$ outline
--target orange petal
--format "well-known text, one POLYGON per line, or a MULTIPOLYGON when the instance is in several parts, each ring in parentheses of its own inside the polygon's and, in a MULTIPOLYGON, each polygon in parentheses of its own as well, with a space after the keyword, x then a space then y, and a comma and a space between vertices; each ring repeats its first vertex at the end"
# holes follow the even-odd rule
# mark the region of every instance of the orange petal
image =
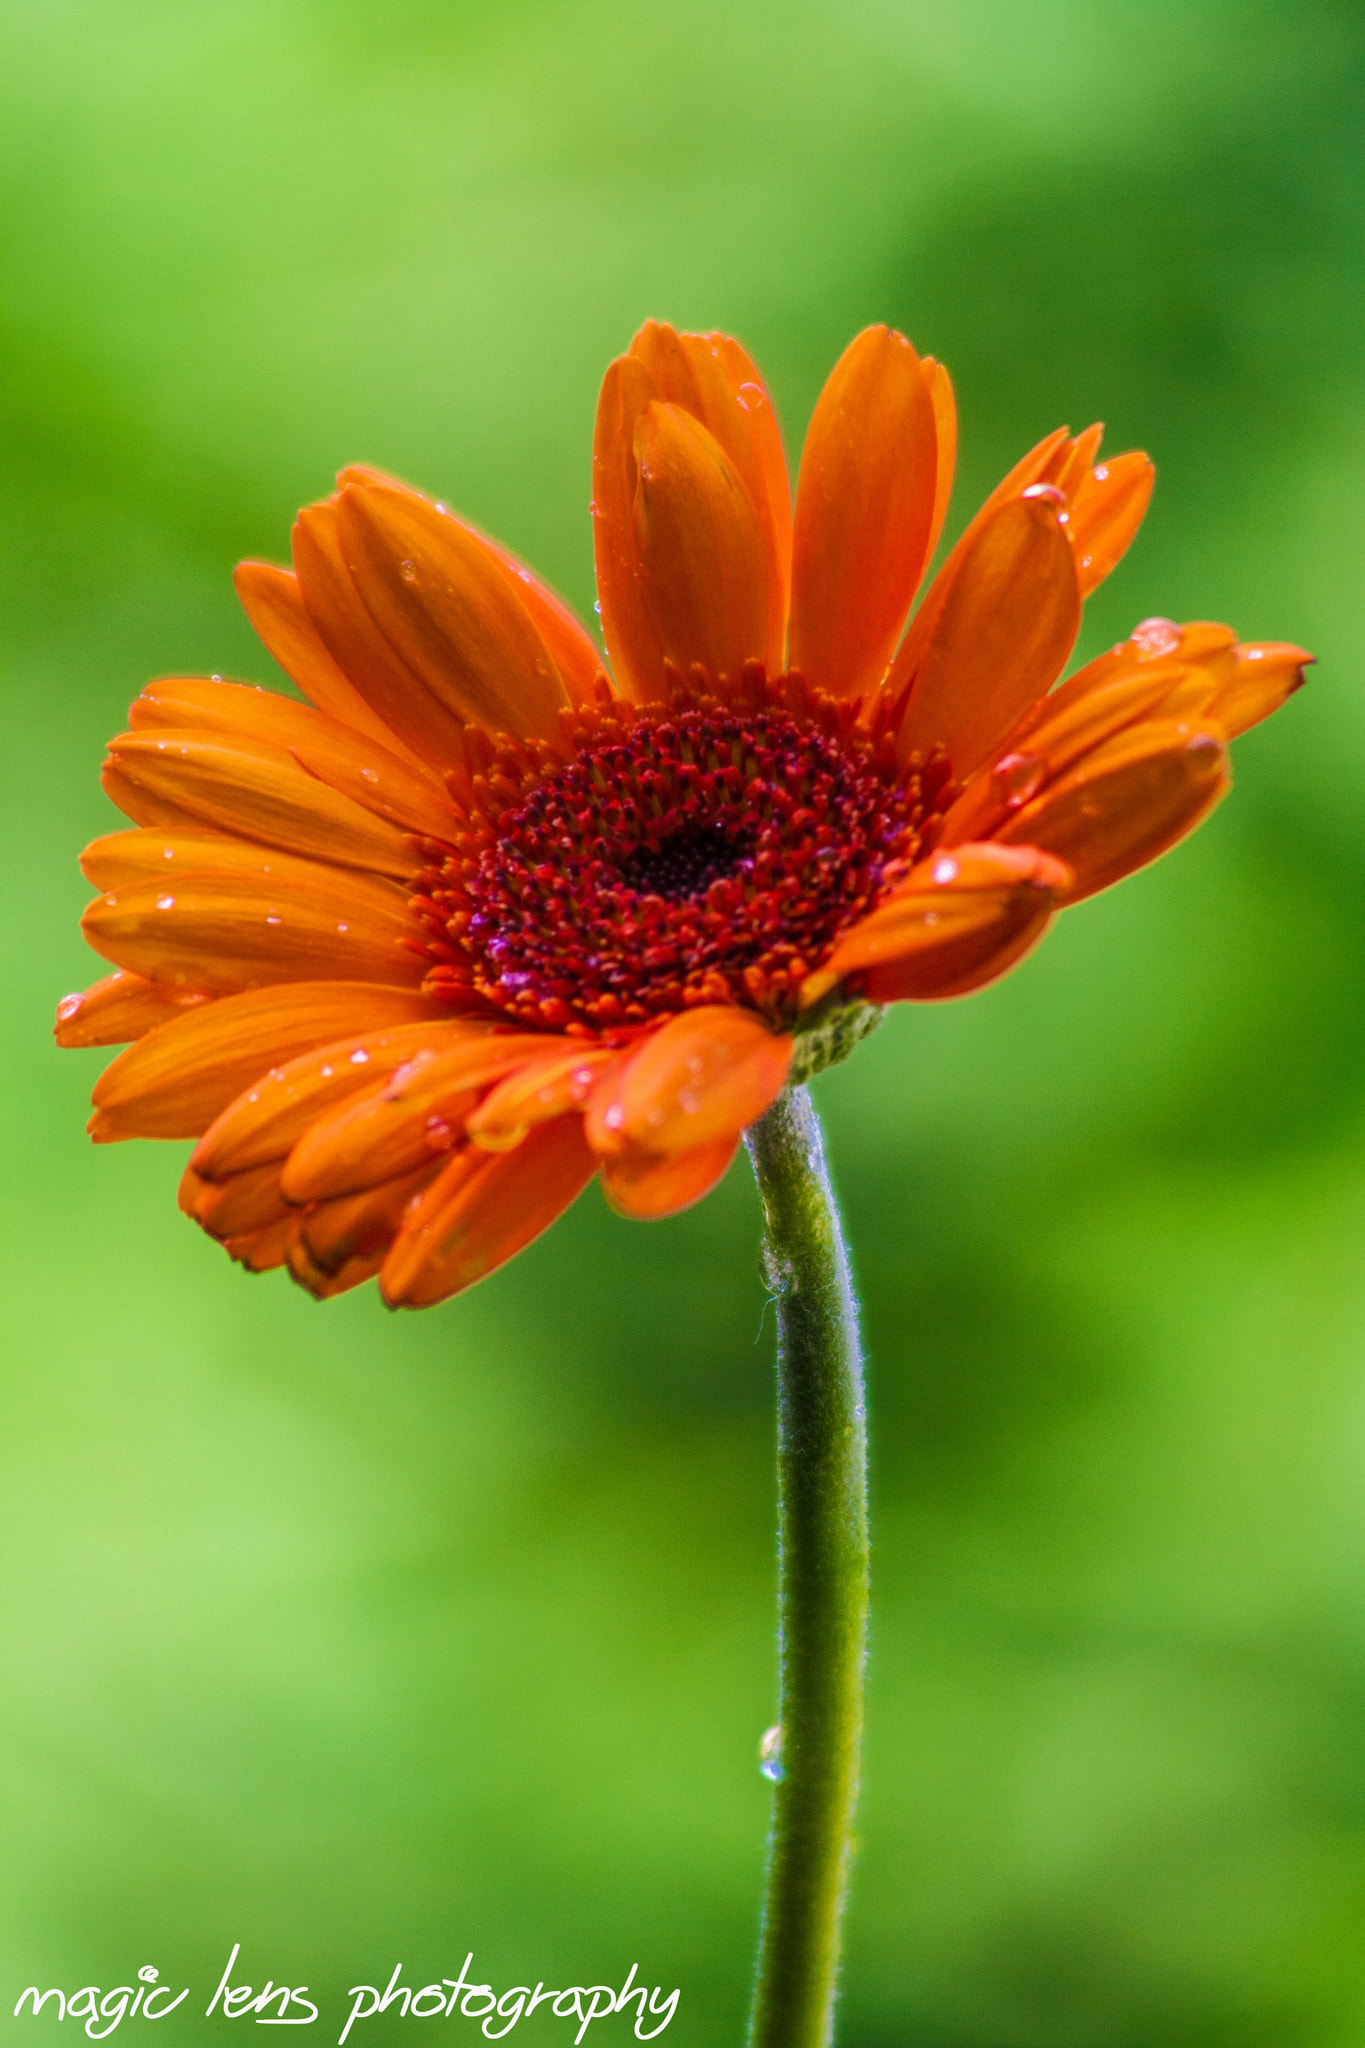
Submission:
POLYGON ((293 529, 292 542, 295 568, 305 605, 321 639, 385 726, 424 762, 441 772, 463 760, 463 722, 441 699, 430 692, 389 643, 361 599, 342 554, 335 501, 323 501, 301 511, 293 529))
POLYGON ((206 825, 305 857, 404 879, 414 876, 424 863, 408 835, 308 772, 291 754, 261 743, 193 730, 160 728, 123 734, 109 742, 110 760, 126 780, 206 825))
POLYGON ((386 638, 451 718, 518 739, 560 737, 559 714, 570 702, 555 664, 506 572, 470 527, 413 492, 395 485, 348 483, 339 496, 338 527, 344 557, 360 596, 386 638))
POLYGON ((889 697, 899 695, 915 677, 963 563, 973 548, 982 529, 1002 507, 1020 497, 1025 490, 1048 478, 1046 474, 1068 445, 1068 430, 1064 427, 1055 430, 1019 461, 993 491, 957 541, 923 598, 886 678, 885 688, 889 697))
POLYGON ((1235 650, 1235 673, 1213 696, 1208 709, 1225 740, 1230 740, 1268 716, 1305 682, 1303 670, 1315 658, 1295 645, 1280 643, 1240 643, 1235 650))
POLYGON ((1066 901, 1078 902, 1158 857, 1198 824, 1226 792, 1230 780, 1226 751, 1214 733, 1194 731, 1181 720, 1142 723, 1089 754, 1070 772, 1024 807, 997 835, 1003 842, 1027 842, 1055 853, 1073 868, 1076 879, 1066 901))
POLYGON ((300 1239, 296 1238, 288 1249, 286 1261, 291 1278, 320 1302, 332 1299, 376 1277, 382 1266, 383 1253, 349 1259, 334 1273, 329 1274, 316 1265, 300 1239))
POLYGON ((659 1220, 676 1214, 698 1202, 725 1176, 739 1146, 737 1136, 693 1150, 661 1156, 633 1148, 601 1162, 601 1180, 608 1202, 619 1214, 637 1220, 659 1220))
POLYGON ((278 1164, 270 1164, 228 1177, 217 1183, 207 1183, 189 1167, 181 1180, 180 1207, 212 1236, 221 1241, 260 1231, 293 1215, 281 1194, 278 1164))
POLYGON ((527 1245, 567 1208, 593 1175, 599 1161, 585 1142, 580 1118, 568 1115, 542 1125, 514 1150, 493 1156, 471 1147, 454 1158, 409 1214, 383 1265, 381 1284, 385 1299, 393 1306, 422 1306, 441 1300, 476 1282, 527 1245))
POLYGON ((233 575, 237 594, 251 623, 269 653, 316 709, 388 749, 409 753, 402 739, 386 724, 333 657, 306 609, 297 576, 289 570, 257 561, 242 562, 233 575))
POLYGON ((534 1035, 504 1033, 423 1048, 393 1073, 354 1094, 311 1123, 289 1154, 282 1181, 289 1200, 306 1203, 352 1193, 415 1170, 449 1153, 463 1138, 464 1118, 485 1088, 557 1044, 534 1035))
POLYGON ((1080 601, 1072 553, 1059 519, 1060 501, 1051 487, 1032 487, 1047 495, 1021 497, 1001 506, 983 526, 964 557, 923 656, 897 743, 903 759, 938 744, 946 748, 956 776, 964 779, 1017 718, 1022 708, 1051 688, 1069 653, 1079 627, 1080 601))
POLYGON ((230 1256, 250 1273, 257 1274, 278 1269, 286 1264, 297 1241, 300 1223, 295 1215, 289 1215, 256 1231, 224 1240, 224 1247, 230 1256))
POLYGON ((437 837, 447 836, 458 821, 441 780, 406 756, 382 745, 308 706, 266 690, 215 679, 170 677, 148 684, 129 710, 133 730, 167 727, 211 731, 262 743, 289 753, 315 777, 406 830, 437 837))
POLYGON ((530 1129, 563 1114, 581 1110, 613 1055, 608 1050, 580 1047, 529 1062, 495 1086, 466 1120, 467 1136, 488 1151, 504 1151, 521 1142, 530 1129))
POLYGON ((921 358, 921 369, 926 379, 934 412, 936 443, 936 478, 933 514, 925 554, 926 562, 931 559, 939 540, 950 500, 954 476, 957 439, 957 423, 954 392, 949 375, 944 366, 931 357, 921 358))
POLYGON ((592 476, 596 577, 605 640, 619 687, 636 701, 651 701, 665 695, 666 681, 659 633, 645 602, 641 577, 635 514, 638 474, 635 453, 635 428, 644 408, 658 396, 645 366, 631 355, 610 363, 603 381, 596 414, 592 476))
POLYGON ((149 828, 120 830, 90 842, 78 857, 83 875, 101 892, 148 882, 164 876, 180 883, 186 875, 219 869, 233 870, 236 861, 252 872, 259 872, 263 857, 259 848, 235 840, 231 835, 200 830, 192 833, 169 833, 149 828))
POLYGON ((58 1006, 54 1037, 64 1050, 132 1042, 157 1026, 211 1000, 205 992, 169 988, 123 970, 114 970, 86 990, 65 996, 58 1006))
POLYGON ((468 528, 504 570, 551 657, 572 703, 585 704, 594 701, 596 683, 604 668, 602 656, 592 638, 563 599, 508 550, 476 529, 468 528))
POLYGON ((1034 480, 1055 484, 1070 502, 1097 458, 1104 431, 1103 423, 1096 423, 1080 434, 1064 441, 1049 460, 1044 471, 1034 480))
POLYGON ((414 1172, 356 1194, 318 1203, 303 1214, 300 1233, 301 1246, 318 1272, 331 1278, 347 1266, 362 1260, 383 1261, 410 1205, 441 1169, 441 1162, 433 1160, 414 1172))
POLYGON ((1114 568, 1128 548, 1147 509, 1155 477, 1155 467, 1144 453, 1137 451, 1120 454, 1084 474, 1070 493, 1069 534, 1075 553, 1078 579, 1082 596, 1087 596, 1114 568))
POLYGON ((855 338, 835 367, 816 405, 802 454, 795 504, 789 662, 820 689, 839 696, 853 695, 879 679, 894 650, 931 548, 940 483, 934 377, 927 376, 908 340, 885 327, 871 327, 855 338))
POLYGON ((608 1070, 591 1099, 587 1125, 589 1141, 610 1155, 633 1143, 657 1154, 689 1151, 735 1137, 766 1110, 784 1087, 792 1055, 791 1036, 772 1032, 751 1013, 732 1006, 705 1006, 681 1013, 645 1038, 619 1069, 608 1070))
POLYGON ((1044 700, 994 751, 996 757, 977 772, 945 816, 937 845, 946 848, 991 837, 1047 786, 1124 730, 1158 716, 1195 717, 1208 724, 1217 684, 1203 668, 1160 663, 1146 669, 1105 670, 1103 661, 1090 666, 1101 678, 1082 691, 1072 691, 1076 678, 1044 700))
POLYGON ((1036 730, 1066 719, 1099 688, 1114 682, 1147 678, 1156 690, 1177 687, 1195 668, 1205 673, 1212 688, 1231 681, 1236 671, 1235 635, 1229 627, 1211 622, 1194 622, 1183 625, 1155 616, 1142 621, 1129 637, 1079 670, 1063 684, 1028 708, 1008 737, 1011 745, 1031 744, 1036 730))
POLYGON ((95 1085, 91 1133, 99 1142, 133 1137, 198 1138, 233 1099, 269 1069, 353 1033, 448 1017, 448 1012, 418 994, 384 986, 320 982, 246 992, 203 1005, 152 1030, 111 1063, 95 1085))
POLYGON ((408 901, 407 891, 392 880, 373 875, 366 876, 300 858, 198 823, 195 830, 167 832, 152 828, 118 831, 90 843, 79 856, 83 872, 100 886, 113 889, 123 884, 151 883, 164 875, 173 875, 178 882, 191 875, 260 883, 261 887, 342 893, 337 899, 369 905, 389 915, 403 914, 408 901))
POLYGON ((636 537, 644 600, 656 628, 663 654, 684 671, 699 662, 712 678, 737 678, 748 659, 773 663, 781 644, 774 640, 771 617, 768 548, 757 510, 738 473, 719 444, 691 413, 676 405, 653 402, 644 407, 636 423, 634 444, 638 476, 635 500, 636 537))
POLYGON ((111 760, 105 760, 100 777, 102 790, 116 806, 138 826, 194 836, 203 836, 208 830, 203 820, 131 779, 111 760))
POLYGON ((397 892, 380 882, 275 854, 260 859, 258 871, 232 872, 226 854, 219 871, 198 873, 177 884, 144 883, 108 892, 88 906, 81 925, 89 944, 114 964, 173 985, 224 993, 276 983, 345 979, 416 987, 431 963, 413 948, 415 926, 397 892))
POLYGON ((802 1007, 808 1009, 850 978, 872 1001, 921 1000, 965 992, 1012 964, 1040 934, 1073 880, 1065 863, 1033 847, 1008 847, 985 843, 955 847, 951 853, 939 853, 913 868, 904 885, 845 935, 819 970, 808 977, 801 990, 802 1007))
POLYGON ((328 1042, 253 1079, 252 1085, 230 1102, 205 1133, 192 1156, 191 1165, 206 1180, 284 1158, 313 1123, 336 1106, 404 1066, 425 1049, 437 1054, 489 1036, 489 1026, 456 1018, 404 1024, 382 1031, 370 1031, 328 1042))
MULTIPOLYGON (((511 551, 465 520, 456 520, 465 535, 475 542, 517 601, 526 610, 552 658, 571 700, 577 704, 595 701, 597 679, 603 674, 603 661, 596 644, 566 602, 511 551)), ((444 519, 452 516, 400 480, 366 465, 351 465, 338 475, 338 490, 352 483, 364 487, 377 485, 406 496, 444 519)))
POLYGON ((736 341, 719 333, 681 334, 663 323, 647 322, 632 342, 630 355, 645 366, 658 398, 690 413, 718 443, 742 482, 755 509, 764 535, 768 567, 769 608, 762 655, 771 673, 778 673, 783 665, 790 578, 792 519, 791 495, 781 434, 770 398, 756 365, 736 341))

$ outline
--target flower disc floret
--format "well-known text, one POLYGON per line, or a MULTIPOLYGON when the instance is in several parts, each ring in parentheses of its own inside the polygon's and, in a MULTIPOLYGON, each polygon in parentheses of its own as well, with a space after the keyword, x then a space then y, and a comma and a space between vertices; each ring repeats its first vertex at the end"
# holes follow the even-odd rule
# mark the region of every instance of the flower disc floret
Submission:
POLYGON ((588 748, 498 818, 495 839, 460 879, 450 929, 474 964, 476 988, 517 1019, 544 1024, 633 1025, 704 1002, 734 1001, 780 1018, 812 964, 905 873, 921 844, 928 797, 921 776, 903 772, 862 733, 831 734, 815 720, 775 709, 745 712, 693 709, 640 717, 617 737, 588 748))

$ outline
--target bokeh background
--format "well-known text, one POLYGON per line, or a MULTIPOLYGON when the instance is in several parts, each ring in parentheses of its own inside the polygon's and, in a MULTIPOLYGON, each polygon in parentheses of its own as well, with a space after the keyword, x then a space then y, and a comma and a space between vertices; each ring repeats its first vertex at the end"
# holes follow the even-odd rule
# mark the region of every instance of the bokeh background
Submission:
MULTIPOLYGON (((308 1982, 331 2020, 352 1983, 453 1976, 468 1949, 493 1984, 620 1981, 629 1965, 683 1996, 668 2041, 708 2048, 742 2033, 768 1804, 755 1753, 774 1701, 771 1364, 747 1171, 688 1217, 649 1229, 614 1220, 595 1193, 517 1263, 453 1306, 392 1318, 368 1292, 320 1309, 280 1278, 247 1279, 175 1211, 181 1146, 88 1147, 81 1128, 99 1057, 52 1051, 52 1003, 98 971, 80 945, 78 847, 114 821, 96 783, 102 742, 154 672, 272 676, 230 593, 236 558, 284 555, 289 519, 345 459, 377 462, 440 494, 528 556, 586 611, 592 599, 587 467, 597 379, 645 316, 738 332, 769 372, 794 455, 821 379, 859 325, 885 318, 951 366, 964 423, 954 529, 1018 452, 1063 418, 1154 453, 1161 479, 1147 529, 1089 610, 1087 653, 1156 611, 1303 641, 1322 657, 1308 690, 1237 748, 1237 791, 1195 841, 1063 923, 1015 977, 966 1003, 900 1013, 819 1090, 865 1291, 875 1446, 876 1575, 866 1778, 842 2020, 844 2048, 1356 2048, 1365 2034, 1365 1530, 1365 673, 1359 653, 1365 498, 1365 15, 1345 0, 4 0, 3 22, 3 802, 4 1859, 0 2031, 25 1984, 122 1983, 143 1962, 196 1989, 165 2034, 203 2038, 202 2008, 234 1940, 248 1981, 308 1982)), ((390 2019, 351 2038, 407 2038, 390 2019)))

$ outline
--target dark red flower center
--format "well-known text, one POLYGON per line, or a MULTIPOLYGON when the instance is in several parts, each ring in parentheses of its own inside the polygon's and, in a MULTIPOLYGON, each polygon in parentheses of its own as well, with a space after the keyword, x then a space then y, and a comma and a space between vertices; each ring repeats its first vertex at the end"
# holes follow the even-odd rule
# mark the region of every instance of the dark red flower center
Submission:
POLYGON ((707 708, 641 716, 544 778, 495 819, 492 837, 459 873, 460 912, 448 927, 484 996, 520 1020, 551 1026, 627 1027, 704 1001, 737 1001, 778 1019, 792 1013, 799 984, 846 928, 867 912, 914 858, 939 775, 922 777, 897 770, 888 748, 776 709, 743 712, 707 708))

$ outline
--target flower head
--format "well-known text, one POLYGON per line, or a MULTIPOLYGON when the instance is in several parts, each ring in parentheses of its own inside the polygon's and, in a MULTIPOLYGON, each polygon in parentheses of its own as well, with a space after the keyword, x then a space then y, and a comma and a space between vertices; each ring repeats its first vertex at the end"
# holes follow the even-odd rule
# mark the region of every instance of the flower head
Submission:
POLYGON ((1126 550, 1147 505, 1153 469, 1138 453, 1098 462, 1100 431, 1054 433, 1024 457, 974 518, 905 625, 946 511, 956 436, 947 374, 885 327, 858 335, 825 385, 806 440, 793 507, 779 427, 758 370, 735 341, 648 324, 605 376, 596 426, 593 518, 606 660, 564 604, 511 555, 440 505, 373 470, 354 468, 295 524, 292 571, 247 562, 236 579, 252 624, 308 702, 213 678, 153 682, 110 749, 103 785, 134 825, 87 847, 87 938, 115 970, 58 1010, 63 1045, 132 1043, 97 1083, 92 1136, 196 1138, 181 1205, 253 1271, 281 1265, 321 1297, 378 1276, 391 1304, 428 1304, 478 1279, 538 1234, 595 1173, 625 1215, 666 1216, 702 1196, 725 1172, 742 1133, 787 1084, 844 1050, 889 1002, 959 996, 1000 976, 1039 940, 1053 914, 1155 858, 1196 825, 1228 788, 1226 741, 1279 705, 1301 680, 1302 650, 1156 619, 1055 689, 1076 637, 1082 601, 1126 550))

